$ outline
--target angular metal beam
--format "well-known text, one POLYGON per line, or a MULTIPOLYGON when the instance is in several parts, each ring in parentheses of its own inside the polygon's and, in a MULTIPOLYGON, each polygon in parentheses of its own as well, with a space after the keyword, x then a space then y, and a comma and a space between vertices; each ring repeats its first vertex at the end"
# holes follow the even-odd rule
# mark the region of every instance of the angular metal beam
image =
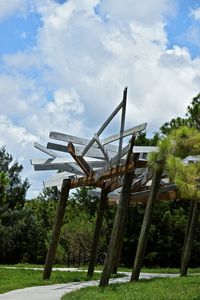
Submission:
POLYGON ((103 155, 107 162, 109 161, 109 157, 105 150, 103 145, 102 145, 98 136, 96 135, 95 134, 95 139, 99 147, 99 148, 101 151, 103 155))
MULTIPOLYGON (((77 168, 77 171, 81 171, 81 173, 83 173, 80 168, 78 164, 74 162, 70 161, 66 158, 62 157, 64 158, 58 158, 40 159, 34 159, 30 160, 32 165, 41 165, 45 164, 46 165, 63 164, 67 164, 72 167, 75 168, 77 168)), ((101 160, 96 160, 88 161, 86 160, 88 164, 91 168, 100 168, 105 167, 106 163, 105 161, 101 160)))
MULTIPOLYGON (((90 141, 89 139, 83 138, 78 137, 67 134, 65 134, 57 132, 50 132, 49 138, 65 142, 73 142, 71 143, 80 145, 84 146, 87 146, 90 141)), ((118 151, 118 147, 114 145, 106 145, 105 149, 111 151, 117 152, 118 151)), ((93 147, 96 148, 98 148, 98 146, 94 141, 94 143, 93 147)), ((85 147, 82 148, 85 149, 85 147)))
POLYGON ((124 90, 123 95, 123 104, 122 108, 121 123, 120 134, 119 141, 118 156, 118 160, 117 165, 119 164, 121 156, 120 158, 120 156, 122 148, 123 142, 123 138, 125 123, 126 106, 127 96, 127 86, 124 90))
POLYGON ((54 152, 47 149, 47 148, 40 144, 36 142, 34 142, 34 147, 47 154, 50 156, 55 158, 56 157, 61 157, 58 155, 54 152))
MULTIPOLYGON (((147 125, 147 123, 143 123, 139 125, 132 128, 128 129, 123 132, 123 137, 125 137, 131 135, 131 134, 140 132, 144 130, 145 130, 145 129, 147 125)), ((120 134, 117 134, 110 136, 102 140, 102 144, 105 145, 109 143, 113 142, 119 139, 120 138, 120 134)))
POLYGON ((54 163, 56 164, 35 164, 34 166, 34 170, 37 171, 47 171, 51 170, 66 171, 76 175, 81 175, 85 174, 80 170, 77 170, 76 167, 75 163, 65 164, 58 164, 54 163), (74 164, 74 168, 73 166, 74 164))
MULTIPOLYGON (((86 154, 85 157, 89 157, 99 159, 105 159, 105 158, 101 150, 97 148, 93 147, 91 147, 86 154)), ((62 145, 54 143, 49 142, 47 145, 47 149, 50 149, 67 153, 69 153, 67 147, 64 145, 62 145)), ((81 156, 83 151, 84 147, 77 146, 73 146, 75 147, 75 154, 79 156, 81 156)), ((104 148, 107 153, 108 153, 110 157, 112 157, 117 153, 117 149, 116 147, 116 151, 108 151, 106 145, 104 148)))
MULTIPOLYGON (((100 135, 111 121, 118 112, 122 107, 123 105, 123 101, 122 101, 113 112, 104 123, 100 128, 97 133, 97 136, 101 136, 100 135)), ((94 143, 95 141, 95 137, 93 137, 89 143, 87 145, 83 151, 82 153, 83 157, 94 143)))

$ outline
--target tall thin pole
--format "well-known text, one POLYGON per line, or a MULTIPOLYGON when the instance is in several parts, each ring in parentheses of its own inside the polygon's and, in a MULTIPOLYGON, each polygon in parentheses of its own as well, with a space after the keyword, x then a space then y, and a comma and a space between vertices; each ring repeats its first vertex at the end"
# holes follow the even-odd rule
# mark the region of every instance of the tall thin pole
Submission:
MULTIPOLYGON (((112 232, 106 257, 102 274, 100 281, 100 286, 107 286, 116 261, 117 253, 117 247, 119 246, 121 238, 123 238, 122 236, 126 222, 128 209, 131 197, 131 188, 134 175, 134 170, 130 172, 125 174, 123 184, 122 191, 114 222, 112 232)), ((128 164, 130 161, 135 139, 135 137, 133 134, 131 141, 131 143, 126 162, 128 164)))
POLYGON ((62 184, 60 198, 58 203, 53 227, 52 234, 46 259, 43 274, 43 279, 49 279, 51 275, 52 269, 53 264, 59 239, 62 224, 64 216, 65 208, 67 203, 70 187, 70 179, 64 179, 62 184))
POLYGON ((154 205, 158 195, 158 191, 162 174, 162 168, 159 168, 159 169, 155 171, 152 182, 152 184, 150 192, 145 211, 142 225, 138 243, 136 253, 133 269, 131 279, 131 281, 137 281, 139 278, 139 276, 142 264, 147 242, 149 230, 151 223, 154 205))
POLYGON ((186 232, 187 236, 185 238, 184 253, 183 251, 182 258, 180 272, 180 276, 186 276, 191 255, 192 248, 193 244, 195 229, 198 221, 199 213, 199 204, 197 199, 194 200, 194 206, 192 210, 191 208, 191 214, 192 214, 187 231, 186 232))
POLYGON ((110 188, 106 188, 105 183, 104 186, 102 188, 101 193, 98 210, 97 215, 96 223, 94 233, 91 251, 87 275, 90 277, 92 277, 94 272, 95 262, 96 264, 97 253, 99 242, 100 236, 103 220, 104 215, 107 205, 107 197, 110 190, 108 189, 110 188))
POLYGON ((122 148, 123 142, 123 136, 125 125, 125 120, 126 110, 127 94, 127 86, 124 90, 123 95, 123 101, 122 112, 121 119, 120 136, 119 141, 118 156, 119 156, 118 163, 120 162, 120 156, 122 148))

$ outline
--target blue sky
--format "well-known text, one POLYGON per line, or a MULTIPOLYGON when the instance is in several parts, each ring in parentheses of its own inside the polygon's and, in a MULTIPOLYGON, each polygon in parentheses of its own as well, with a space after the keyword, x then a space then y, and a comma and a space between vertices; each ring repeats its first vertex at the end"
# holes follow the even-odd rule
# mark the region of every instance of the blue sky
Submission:
MULTIPOLYGON (((131 127, 140 123, 148 122, 147 133, 152 134, 165 122, 176 116, 183 116, 190 101, 199 91, 200 81, 200 1, 162 0, 126 0, 122 1, 110 0, 70 0, 66 1, 44 0, 13 0, 9 2, 2 0, 0 4, 0 34, 1 38, 0 57, 0 146, 5 145, 10 153, 24 165, 24 176, 28 177, 31 182, 30 197, 37 194, 42 188, 42 181, 48 174, 34 172, 29 162, 30 157, 40 158, 41 154, 33 148, 33 142, 37 141, 46 145, 51 130, 69 133, 80 136, 91 137, 101 124, 113 110, 120 101, 124 87, 128 85, 128 98, 126 128, 131 127)), ((108 132, 115 133, 118 129, 116 120, 108 132)))
MULTIPOLYGON (((10 54, 14 53, 18 51, 23 51, 29 48, 34 46, 36 44, 37 32, 38 28, 42 25, 41 15, 35 12, 29 11, 26 15, 12 14, 4 19, 0 23, 0 32, 1 40, 0 55, 5 54, 10 54)), ((180 1, 180 0, 176 2, 175 11, 174 15, 166 17, 166 31, 168 35, 168 48, 173 47, 174 44, 178 45, 182 47, 187 47, 191 54, 193 58, 199 55, 199 48, 195 41, 194 41, 186 35, 189 29, 193 28, 195 27, 198 33, 199 31, 200 20, 194 20, 191 16, 191 10, 199 8, 199 1, 192 0, 188 1, 184 0, 180 1)), ((66 2, 65 0, 58 0, 55 2, 62 4, 66 2)), ((98 9, 94 7, 96 13, 98 13, 98 9)))
POLYGON ((200 33, 199 24, 200 26, 199 20, 195 20, 191 15, 191 11, 194 9, 198 9, 198 1, 193 0, 189 1, 179 1, 178 4, 178 10, 176 15, 170 19, 169 19, 167 23, 166 28, 168 34, 169 40, 168 46, 171 47, 175 44, 176 44, 182 47, 187 47, 189 50, 193 58, 199 55, 200 55, 199 49, 199 45, 196 44, 196 40, 195 42, 190 35, 190 30, 195 29, 196 29, 196 33, 199 34, 200 33))
POLYGON ((14 53, 18 51, 23 51, 27 49, 29 47, 33 47, 36 43, 36 38, 37 30, 41 23, 39 16, 35 13, 29 13, 28 16, 16 16, 14 15, 1 21, 0 26, 1 43, 0 52, 1 56, 3 54, 9 53, 10 54, 14 53))

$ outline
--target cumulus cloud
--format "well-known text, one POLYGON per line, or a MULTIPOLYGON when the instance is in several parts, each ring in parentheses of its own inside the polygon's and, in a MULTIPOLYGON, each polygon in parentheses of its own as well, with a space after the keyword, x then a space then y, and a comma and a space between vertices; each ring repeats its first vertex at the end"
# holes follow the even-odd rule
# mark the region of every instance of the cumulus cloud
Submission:
POLYGON ((102 0, 99 5, 99 11, 101 15, 105 18, 114 22, 121 23, 131 23, 133 20, 141 22, 144 24, 151 24, 163 20, 163 17, 168 14, 174 14, 176 7, 176 1, 157 0, 153 0, 149 1, 148 0, 136 1, 128 0, 124 1, 102 0))
POLYGON ((36 137, 28 132, 27 131, 24 127, 17 126, 9 119, 4 115, 0 115, 0 144, 3 145, 7 144, 8 139, 9 140, 9 144, 13 146, 19 145, 20 147, 25 148, 27 144, 32 143, 37 140, 37 137, 36 137))
MULTIPOLYGON (((26 135, 30 137, 30 143, 36 137, 45 144, 48 138, 49 131, 54 130, 90 137, 121 100, 123 88, 128 85, 127 127, 148 121, 148 131, 155 131, 165 122, 178 115, 183 115, 190 100, 199 91, 200 75, 200 58, 192 59, 187 48, 174 45, 170 50, 168 46, 168 37, 166 31, 167 15, 173 15, 175 10, 174 1, 156 0, 143 0, 139 2, 127 0, 122 2, 110 0, 65 1, 62 5, 58 1, 48 0, 34 0, 31 7, 40 17, 42 22, 37 32, 36 43, 33 48, 3 57, 3 70, 0 76, 0 99, 7 99, 7 103, 0 102, 1 112, 13 119, 13 128, 15 121, 20 128, 24 128, 26 135)), ((7 143, 12 138, 8 134, 7 143)), ((119 128, 114 127, 114 132, 119 128)), ((31 151, 28 145, 27 151, 31 151)), ((33 181, 36 182, 36 174, 33 181)))
POLYGON ((25 11, 26 5, 26 1, 21 0, 3 1, 4 0, 0 1, 0 21, 1 21, 6 18, 15 13, 23 13, 25 11))

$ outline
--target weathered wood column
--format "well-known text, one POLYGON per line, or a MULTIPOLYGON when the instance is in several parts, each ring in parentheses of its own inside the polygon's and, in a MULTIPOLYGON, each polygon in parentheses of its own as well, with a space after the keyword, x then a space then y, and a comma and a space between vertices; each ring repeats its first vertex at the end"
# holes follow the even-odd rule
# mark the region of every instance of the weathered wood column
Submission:
POLYGON ((115 260, 113 266, 112 274, 117 274, 119 264, 122 250, 123 243, 125 232, 125 224, 123 228, 122 227, 122 231, 119 235, 118 240, 118 244, 116 248, 116 253, 115 260))
MULTIPOLYGON (((123 237, 124 229, 127 217, 128 208, 130 203, 132 182, 134 177, 135 170, 133 170, 125 174, 124 177, 122 189, 120 198, 119 203, 115 217, 108 249, 108 250, 104 264, 103 272, 102 273, 99 286, 107 286, 109 282, 110 277, 113 271, 117 256, 117 248, 120 244, 120 241, 123 237)), ((132 159, 133 161, 133 153, 132 153, 135 140, 135 134, 133 134, 130 143, 130 147, 128 153, 127 152, 126 164, 129 164, 132 159)), ((136 164, 136 157, 134 157, 135 166, 136 164)))
POLYGON ((183 261, 183 259, 185 251, 185 247, 187 240, 189 229, 190 227, 193 214, 195 201, 191 200, 190 201, 190 205, 189 212, 186 225, 185 230, 184 238, 184 242, 183 246, 181 259, 180 266, 180 274, 181 272, 183 261))
POLYGON ((195 229, 198 221, 199 213, 199 205, 198 200, 194 200, 193 203, 194 201, 193 205, 191 202, 190 212, 189 214, 187 226, 185 234, 185 239, 183 251, 182 256, 180 271, 180 276, 186 276, 191 255, 192 248, 193 244, 195 229))
POLYGON ((58 203, 53 227, 51 239, 46 259, 45 264, 43 275, 43 279, 48 279, 50 278, 53 264, 58 243, 62 224, 66 205, 67 203, 70 187, 70 179, 64 179, 62 184, 60 198, 58 203))
POLYGON ((100 286, 107 286, 114 267, 114 264, 116 260, 117 252, 117 247, 119 243, 118 239, 120 238, 124 228, 127 216, 127 213, 130 201, 131 195, 131 189, 132 181, 134 176, 134 172, 129 173, 125 174, 123 186, 121 195, 114 222, 111 237, 108 248, 107 256, 106 257, 102 274, 100 281, 100 286))
POLYGON ((147 242, 149 231, 149 230, 151 223, 154 205, 158 195, 159 185, 160 187, 160 182, 162 174, 162 168, 160 168, 156 170, 155 169, 151 187, 151 188, 146 207, 145 211, 142 225, 141 229, 135 257, 133 269, 131 279, 130 281, 137 281, 139 278, 139 276, 142 264, 147 242))
POLYGON ((107 196, 110 191, 109 187, 106 187, 105 183, 101 190, 101 194, 98 207, 96 223, 94 233, 91 251, 88 269, 87 276, 92 277, 94 272, 94 269, 96 261, 98 248, 100 236, 103 220, 104 214, 108 204, 107 201, 107 196))

